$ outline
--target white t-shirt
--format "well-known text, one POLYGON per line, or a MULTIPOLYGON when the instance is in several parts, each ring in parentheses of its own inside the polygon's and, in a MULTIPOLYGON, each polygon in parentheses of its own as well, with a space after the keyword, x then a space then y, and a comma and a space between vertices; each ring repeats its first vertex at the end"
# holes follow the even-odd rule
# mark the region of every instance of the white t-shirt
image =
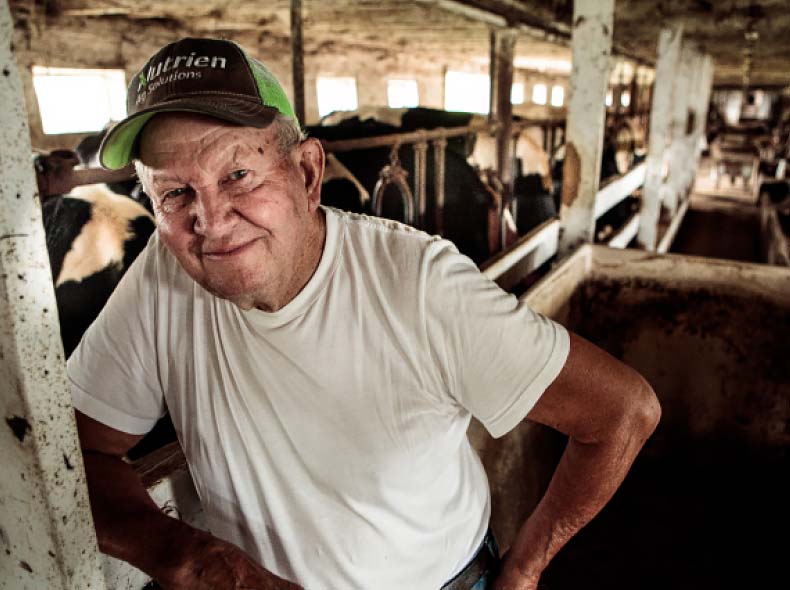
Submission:
POLYGON ((168 406, 212 533, 243 548, 266 568, 311 590, 436 590, 466 563, 485 535, 490 513, 488 484, 484 470, 465 434, 472 414, 496 437, 505 434, 523 418, 563 367, 570 346, 567 332, 485 278, 451 243, 396 223, 325 208, 327 236, 319 267, 304 289, 279 312, 246 311, 205 291, 186 274, 155 233, 67 363, 77 409, 121 432, 147 433, 168 406))

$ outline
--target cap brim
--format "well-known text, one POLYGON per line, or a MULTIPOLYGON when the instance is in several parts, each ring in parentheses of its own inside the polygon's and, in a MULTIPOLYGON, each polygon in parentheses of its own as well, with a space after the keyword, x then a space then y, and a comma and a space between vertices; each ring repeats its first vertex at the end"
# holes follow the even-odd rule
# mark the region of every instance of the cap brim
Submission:
POLYGON ((156 114, 168 112, 188 112, 206 115, 240 125, 259 128, 263 128, 269 125, 278 113, 277 109, 246 99, 223 96, 201 96, 183 98, 164 103, 142 110, 119 122, 106 133, 99 150, 99 162, 105 169, 117 169, 124 168, 134 159, 138 137, 146 123, 156 114))

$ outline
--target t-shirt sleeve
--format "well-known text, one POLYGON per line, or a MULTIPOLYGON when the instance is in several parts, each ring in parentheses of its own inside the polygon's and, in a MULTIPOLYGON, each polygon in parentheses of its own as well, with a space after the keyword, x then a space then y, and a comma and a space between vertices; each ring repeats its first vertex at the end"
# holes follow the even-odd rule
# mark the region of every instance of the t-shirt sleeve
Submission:
POLYGON ((427 251, 425 260, 426 326, 428 341, 449 395, 482 423, 493 437, 500 437, 507 433, 523 419, 563 368, 569 352, 569 336, 564 327, 548 318, 531 310, 524 301, 504 291, 482 274, 470 259, 460 254, 450 242, 442 240, 433 243, 427 251))
POLYGON ((131 434, 146 434, 165 412, 164 398, 158 377, 155 335, 155 280, 154 239, 146 248, 130 267, 115 289, 105 306, 83 336, 79 344, 67 361, 67 370, 75 408, 92 418, 114 429, 131 434))

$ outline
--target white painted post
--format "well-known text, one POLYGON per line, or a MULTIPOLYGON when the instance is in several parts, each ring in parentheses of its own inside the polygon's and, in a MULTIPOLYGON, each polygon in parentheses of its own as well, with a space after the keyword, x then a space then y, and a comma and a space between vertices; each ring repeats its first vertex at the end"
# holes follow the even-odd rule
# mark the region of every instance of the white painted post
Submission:
POLYGON ((31 158, 31 147, 23 94, 12 43, 12 21, 7 2, 0 4, 0 212, 0 409, 2 416, 0 435, 0 590, 102 590, 105 586, 90 510, 83 466, 75 427, 70 391, 67 383, 51 274, 31 158))
POLYGON ((566 153, 564 162, 561 213, 562 231, 558 255, 564 256, 570 253, 583 243, 593 241, 595 219, 594 214, 595 197, 599 187, 600 172, 605 125, 605 100, 609 76, 613 26, 614 0, 575 0, 571 44, 573 65, 569 86, 569 98, 566 128, 566 153))
POLYGON ((694 131, 694 150, 693 154, 695 175, 698 168, 701 153, 700 140, 706 129, 708 112, 713 80, 714 68, 714 63, 710 54, 704 54, 701 59, 701 70, 698 85, 696 111, 696 127, 694 131))
POLYGON ((643 193, 640 216, 640 225, 636 241, 640 247, 653 252, 656 246, 658 223, 661 205, 662 172, 672 110, 674 79, 680 52, 682 33, 682 24, 678 24, 661 30, 658 41, 656 69, 650 114, 650 125, 646 177, 643 193))
POLYGON ((680 197, 685 191, 688 176, 689 162, 688 139, 687 130, 689 107, 692 103, 690 93, 693 87, 692 79, 695 73, 695 63, 699 54, 690 43, 684 42, 681 45, 680 55, 675 77, 674 92, 671 126, 671 144, 669 150, 669 176, 668 181, 671 191, 667 193, 668 197, 666 205, 673 218, 678 208, 680 197))

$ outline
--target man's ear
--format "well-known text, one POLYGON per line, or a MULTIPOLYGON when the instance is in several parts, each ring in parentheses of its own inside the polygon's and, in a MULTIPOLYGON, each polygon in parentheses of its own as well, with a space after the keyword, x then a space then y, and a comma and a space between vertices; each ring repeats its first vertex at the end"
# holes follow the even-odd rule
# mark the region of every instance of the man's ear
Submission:
POLYGON ((320 196, 325 164, 325 154, 322 146, 319 140, 315 138, 307 138, 298 146, 299 164, 304 178, 305 188, 308 198, 308 203, 311 211, 317 208, 320 202, 320 196))

